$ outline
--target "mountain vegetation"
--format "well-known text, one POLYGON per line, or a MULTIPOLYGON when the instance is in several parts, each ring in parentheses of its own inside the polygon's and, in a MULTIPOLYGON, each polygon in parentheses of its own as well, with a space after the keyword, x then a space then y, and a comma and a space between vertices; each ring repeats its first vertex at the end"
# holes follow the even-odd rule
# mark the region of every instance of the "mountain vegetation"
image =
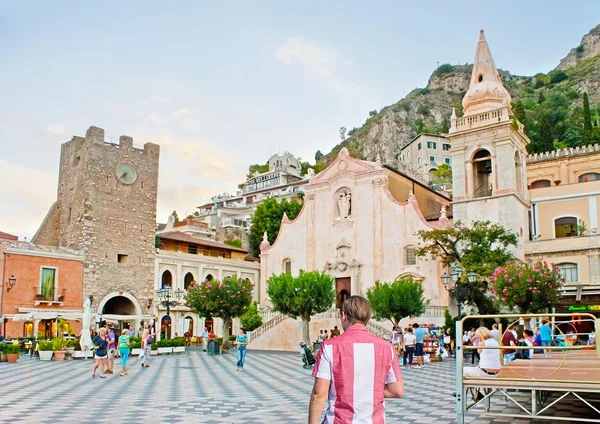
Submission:
MULTIPOLYGON (((530 153, 544 152, 563 147, 572 147, 600 142, 600 24, 583 37, 581 44, 570 51, 557 68, 546 74, 540 73, 533 76, 515 76, 506 71, 499 71, 505 86, 511 94, 513 115, 525 126, 525 131, 531 141, 529 148, 530 153)), ((462 116, 462 99, 469 86, 472 65, 459 65, 443 64, 433 72, 426 87, 414 90, 396 104, 368 112, 368 117, 362 125, 346 131, 345 127, 340 128, 341 142, 328 154, 324 155, 319 151, 315 158, 318 164, 329 164, 343 147, 347 148, 352 156, 372 161, 379 155, 385 163, 398 167, 399 152, 402 146, 421 133, 444 134, 449 130, 452 107, 456 108, 458 116, 462 116)))

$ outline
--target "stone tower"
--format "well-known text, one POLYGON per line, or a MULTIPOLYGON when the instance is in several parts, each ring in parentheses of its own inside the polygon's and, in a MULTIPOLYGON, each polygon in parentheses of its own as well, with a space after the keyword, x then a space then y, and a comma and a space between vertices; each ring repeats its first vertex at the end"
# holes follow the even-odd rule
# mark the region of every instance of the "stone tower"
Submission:
POLYGON ((75 136, 61 146, 61 152, 57 200, 34 238, 34 242, 41 244, 53 244, 80 250, 85 253, 84 272, 84 298, 93 295, 93 310, 99 314, 116 316, 131 315, 131 320, 125 317, 120 320, 136 326, 150 310, 150 303, 153 298, 154 244, 160 146, 147 142, 143 149, 135 148, 131 137, 121 136, 118 144, 104 142, 104 129, 89 127, 85 138, 75 136))
POLYGON ((463 99, 464 116, 458 117, 453 109, 448 137, 452 143, 451 151, 453 175, 453 209, 454 219, 466 223, 489 220, 494 223, 498 223, 517 234, 519 238, 519 244, 515 252, 517 258, 524 259, 524 241, 528 240, 529 230, 528 214, 530 206, 528 195, 525 162, 527 154, 526 147, 530 141, 524 132, 522 124, 517 121, 511 110, 511 96, 502 83, 483 32, 481 29, 469 88, 463 99))

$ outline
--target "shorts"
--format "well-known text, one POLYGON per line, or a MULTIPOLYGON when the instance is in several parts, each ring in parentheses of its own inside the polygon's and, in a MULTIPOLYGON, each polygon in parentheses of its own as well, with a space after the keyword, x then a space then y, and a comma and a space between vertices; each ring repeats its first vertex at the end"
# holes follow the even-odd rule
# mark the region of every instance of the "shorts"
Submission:
POLYGON ((112 348, 110 349, 108 349, 108 359, 114 359, 115 357, 116 349, 112 348))
POLYGON ((542 347, 543 346, 551 347, 551 341, 546 341, 542 340, 541 343, 542 347))
POLYGON ((392 345, 396 346, 400 344, 400 340, 396 340, 395 342, 394 340, 390 343, 392 343, 392 345))
POLYGON ((424 356, 423 343, 417 343, 416 346, 415 352, 415 356, 419 357, 420 356, 424 356))
POLYGON ((95 358, 96 359, 107 359, 107 355, 106 354, 103 356, 96 355, 95 358))

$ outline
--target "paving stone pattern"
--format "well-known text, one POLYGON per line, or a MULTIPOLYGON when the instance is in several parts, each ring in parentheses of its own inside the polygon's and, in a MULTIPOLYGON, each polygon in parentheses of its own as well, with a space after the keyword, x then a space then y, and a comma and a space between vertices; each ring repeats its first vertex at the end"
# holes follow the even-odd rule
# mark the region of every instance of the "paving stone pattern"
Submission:
MULTIPOLYGON (((91 378, 92 360, 75 360, 60 362, 45 362, 22 356, 16 364, 0 363, 0 423, 64 423, 83 422, 87 424, 112 422, 173 423, 306 423, 309 396, 313 381, 309 370, 303 369, 299 354, 248 351, 245 373, 235 372, 235 354, 208 356, 203 352, 193 350, 183 355, 154 357, 150 368, 142 369, 137 358, 130 359, 128 376, 110 375, 105 379, 91 378)), ((386 423, 426 423, 447 424, 455 422, 453 390, 454 382, 454 361, 430 364, 423 369, 403 369, 406 385, 406 395, 402 400, 387 400, 386 423)), ((469 423, 529 423, 529 420, 485 417, 482 407, 477 407, 466 416, 469 423)), ((493 411, 517 411, 500 398, 493 403, 493 411)), ((559 407, 572 413, 590 413, 576 405, 559 407)), ((535 420, 536 424, 549 423, 535 420)))

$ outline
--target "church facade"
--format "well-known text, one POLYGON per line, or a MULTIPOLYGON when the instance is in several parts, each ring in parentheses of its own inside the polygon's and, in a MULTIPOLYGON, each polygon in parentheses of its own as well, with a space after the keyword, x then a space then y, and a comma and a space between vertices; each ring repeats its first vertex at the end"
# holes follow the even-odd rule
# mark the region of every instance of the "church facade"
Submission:
POLYGON ((409 275, 422 282, 426 298, 430 300, 430 307, 422 319, 428 322, 443 322, 443 314, 449 300, 440 280, 443 271, 439 262, 416 257, 413 253, 418 242, 417 231, 430 229, 449 222, 445 214, 450 204, 449 199, 415 180, 378 162, 370 162, 352 158, 344 148, 330 165, 305 186, 304 207, 296 219, 290 222, 285 216, 278 236, 272 246, 264 243, 261 252, 261 270, 260 301, 268 307, 269 301, 266 293, 267 279, 272 275, 289 271, 296 275, 300 270, 324 270, 334 277, 338 307, 346 296, 363 295, 376 281, 391 282, 400 277, 409 275))

